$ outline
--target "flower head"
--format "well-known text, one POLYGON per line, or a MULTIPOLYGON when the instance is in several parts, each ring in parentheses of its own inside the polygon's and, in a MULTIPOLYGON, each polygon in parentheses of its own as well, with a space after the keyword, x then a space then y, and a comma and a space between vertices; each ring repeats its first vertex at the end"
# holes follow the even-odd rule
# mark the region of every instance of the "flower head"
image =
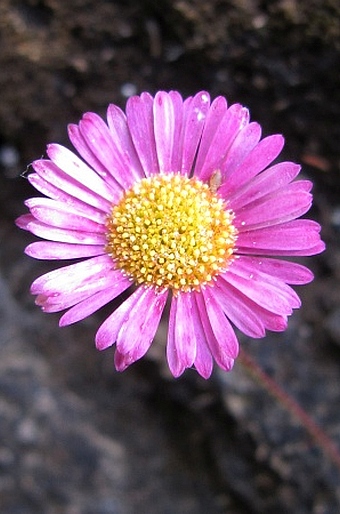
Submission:
POLYGON ((295 180, 301 168, 296 164, 287 161, 272 165, 285 143, 281 134, 262 138, 259 124, 249 121, 249 110, 238 104, 228 106, 223 96, 211 101, 207 92, 183 100, 178 92, 161 92, 153 97, 146 93, 128 99, 125 115, 116 105, 108 105, 107 124, 95 113, 86 113, 78 125, 69 124, 69 137, 81 158, 60 145, 52 144, 47 147, 48 159, 40 159, 32 163, 34 171, 28 178, 35 188, 46 196, 28 199, 26 204, 30 212, 17 219, 18 226, 46 240, 32 243, 25 250, 28 255, 41 259, 77 259, 77 262, 42 275, 33 282, 31 290, 45 313, 66 310, 60 320, 61 327, 83 319, 114 299, 121 299, 120 304, 99 328, 96 337, 97 348, 102 350, 116 343, 115 362, 117 370, 123 370, 146 353, 154 339, 166 302, 170 305, 166 351, 170 370, 177 378, 187 367, 194 367, 205 379, 211 375, 214 360, 223 370, 230 370, 238 353, 238 343, 233 326, 252 337, 264 337, 266 329, 283 332, 287 325, 287 318, 300 304, 299 297, 288 284, 305 284, 312 280, 313 275, 306 267, 277 257, 314 255, 323 251, 324 245, 319 236, 320 227, 316 222, 298 218, 307 212, 311 204, 311 181, 295 180))

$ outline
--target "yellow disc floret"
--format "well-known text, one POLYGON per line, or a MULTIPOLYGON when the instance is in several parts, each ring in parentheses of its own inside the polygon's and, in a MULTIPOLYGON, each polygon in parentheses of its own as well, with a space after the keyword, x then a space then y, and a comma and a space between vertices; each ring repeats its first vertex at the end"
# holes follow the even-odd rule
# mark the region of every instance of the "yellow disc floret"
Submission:
POLYGON ((237 233, 233 223, 234 214, 227 209, 224 200, 211 190, 208 185, 197 179, 173 173, 156 175, 143 179, 126 192, 118 204, 114 205, 108 219, 107 245, 106 249, 120 268, 138 284, 144 284, 162 290, 168 288, 175 292, 197 290, 227 268, 232 259, 237 233))

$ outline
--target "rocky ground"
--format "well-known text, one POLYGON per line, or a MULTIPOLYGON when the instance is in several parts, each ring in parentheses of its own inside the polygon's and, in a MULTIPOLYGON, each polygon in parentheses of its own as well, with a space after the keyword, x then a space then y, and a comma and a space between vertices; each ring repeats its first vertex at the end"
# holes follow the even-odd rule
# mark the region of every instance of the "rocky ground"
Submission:
POLYGON ((283 157, 303 163, 303 174, 314 181, 315 202, 310 216, 321 222, 328 252, 307 261, 317 276, 313 283, 300 289, 304 307, 291 318, 288 331, 256 341, 243 338, 242 344, 268 374, 294 397, 340 448, 340 287, 340 154, 339 149, 340 121, 340 8, 338 0, 210 0, 119 1, 69 0, 2 0, 0 7, 0 426, 0 511, 6 514, 253 514, 337 514, 340 507, 339 470, 296 420, 249 375, 239 361, 229 375, 219 371, 207 382, 190 371, 177 381, 170 377, 164 364, 162 347, 155 344, 149 356, 120 375, 113 370, 111 351, 97 353, 93 343, 96 328, 105 315, 105 310, 77 325, 59 330, 56 315, 45 316, 35 305, 28 291, 31 280, 54 265, 32 260, 23 255, 23 248, 33 238, 14 227, 13 219, 24 211, 22 200, 33 193, 22 174, 30 161, 43 155, 47 141, 67 144, 66 123, 77 120, 87 109, 103 114, 109 101, 124 106, 129 94, 175 88, 185 96, 202 89, 249 106, 253 118, 263 125, 264 133, 282 132, 287 139, 283 157))

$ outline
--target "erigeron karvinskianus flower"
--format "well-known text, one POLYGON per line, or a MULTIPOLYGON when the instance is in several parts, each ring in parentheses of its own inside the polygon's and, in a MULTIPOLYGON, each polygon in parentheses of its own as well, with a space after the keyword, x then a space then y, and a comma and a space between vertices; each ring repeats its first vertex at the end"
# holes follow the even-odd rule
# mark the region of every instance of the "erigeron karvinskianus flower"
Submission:
POLYGON ((312 274, 306 267, 277 257, 314 255, 324 250, 317 222, 300 218, 311 206, 311 182, 307 180, 294 181, 301 168, 294 162, 282 162, 272 165, 285 143, 281 135, 272 135, 261 140, 261 129, 258 123, 249 121, 249 110, 238 104, 228 106, 224 97, 218 97, 212 103, 207 92, 201 92, 183 101, 179 92, 160 92, 153 97, 148 92, 128 99, 125 115, 116 105, 108 105, 107 124, 95 113, 86 113, 78 125, 69 125, 69 138, 80 156, 57 144, 50 144, 47 149, 48 159, 40 159, 32 163, 34 172, 27 177, 32 185, 47 197, 30 198, 26 203, 30 212, 16 220, 19 226, 46 240, 32 243, 25 249, 28 255, 41 259, 77 259, 77 262, 42 275, 34 281, 30 289, 45 312, 65 311, 59 325, 68 325, 83 319, 114 299, 121 300, 120 304, 101 325, 96 336, 97 349, 103 350, 116 343, 115 363, 117 370, 123 370, 147 352, 155 336, 166 302, 170 305, 166 350, 170 370, 176 378, 187 368, 194 367, 205 379, 211 375, 214 360, 223 370, 230 371, 238 352, 238 341, 233 327, 254 338, 264 337, 266 329, 283 332, 287 325, 287 317, 301 304, 297 293, 287 284, 305 284, 312 280, 312 274), (123 299, 119 296, 128 290, 130 294, 123 299))

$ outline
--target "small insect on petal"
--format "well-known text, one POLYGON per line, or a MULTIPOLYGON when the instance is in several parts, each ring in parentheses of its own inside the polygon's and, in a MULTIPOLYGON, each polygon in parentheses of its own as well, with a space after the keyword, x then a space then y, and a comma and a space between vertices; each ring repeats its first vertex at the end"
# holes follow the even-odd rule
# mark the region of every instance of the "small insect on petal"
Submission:
POLYGON ((222 181, 222 174, 220 170, 217 170, 213 172, 209 180, 209 187, 211 191, 211 192, 216 193, 218 189, 221 185, 222 181))

